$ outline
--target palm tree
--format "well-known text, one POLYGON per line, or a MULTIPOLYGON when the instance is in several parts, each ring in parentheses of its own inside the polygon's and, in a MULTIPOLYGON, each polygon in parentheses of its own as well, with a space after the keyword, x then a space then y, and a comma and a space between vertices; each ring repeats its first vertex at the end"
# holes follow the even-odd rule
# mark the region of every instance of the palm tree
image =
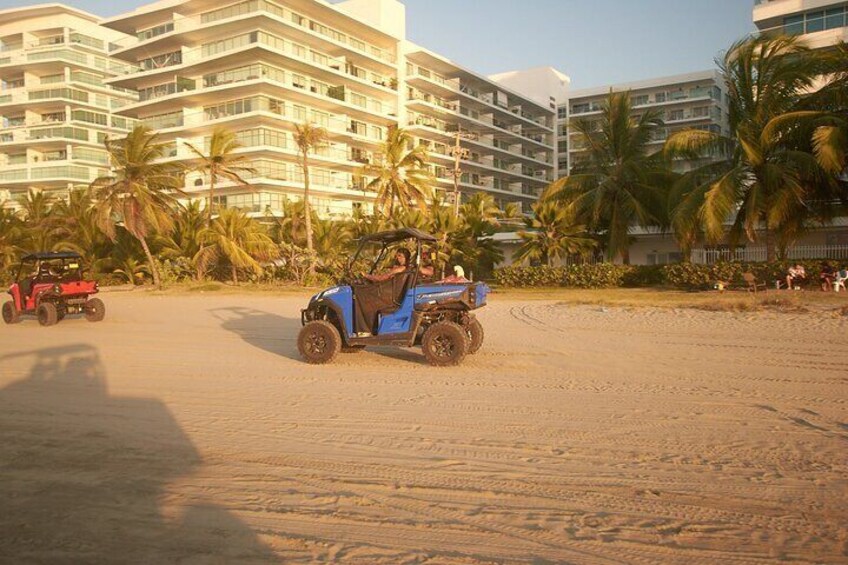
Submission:
POLYGON ((517 202, 508 202, 501 211, 499 215, 499 220, 502 225, 517 224, 521 224, 525 218, 521 209, 521 205, 517 202))
POLYGON ((348 253, 348 248, 352 240, 351 233, 348 226, 343 222, 319 219, 315 224, 315 247, 317 256, 321 259, 323 266, 333 271, 338 271, 344 267, 348 253))
POLYGON ((433 266, 435 272, 444 277, 446 265, 455 253, 454 240, 461 226, 461 220, 454 212, 452 206, 446 204, 440 194, 435 194, 428 210, 429 224, 429 232, 438 239, 436 250, 436 259, 433 266))
POLYGON ((256 169, 246 165, 249 161, 247 155, 239 155, 234 152, 241 146, 233 132, 218 127, 213 132, 208 142, 208 152, 205 153, 188 142, 184 142, 197 158, 199 163, 192 169, 209 177, 210 184, 207 208, 207 225, 211 225, 212 219, 215 185, 219 178, 231 181, 240 186, 248 187, 249 183, 241 176, 247 174, 256 174, 256 169))
POLYGON ((253 270, 257 275, 262 275, 262 268, 259 261, 268 261, 280 255, 278 247, 267 234, 261 224, 237 208, 222 209, 211 225, 203 229, 200 236, 204 246, 199 253, 198 261, 204 271, 222 259, 229 263, 233 283, 238 285, 238 270, 253 270))
POLYGON ((599 121, 580 119, 571 121, 571 126, 579 135, 588 152, 586 158, 576 165, 572 174, 555 182, 552 189, 554 199, 576 206, 577 218, 588 226, 591 231, 605 234, 607 252, 610 259, 620 256, 625 264, 629 263, 630 228, 635 225, 648 226, 662 223, 662 188, 670 183, 671 175, 661 152, 650 152, 649 144, 661 131, 663 124, 657 111, 647 111, 638 115, 632 111, 629 92, 611 92, 603 104, 599 121))
POLYGON ((23 227, 20 219, 17 214, 0 203, 0 277, 4 278, 9 274, 9 270, 18 256, 22 251, 21 246, 23 238, 23 227))
POLYGON ((30 251, 51 251, 58 239, 57 219, 54 212, 57 199, 46 191, 29 189, 22 203, 22 211, 25 223, 26 245, 30 251))
POLYGON ((768 261, 775 260, 776 241, 785 246, 800 233, 808 220, 827 221, 835 211, 832 202, 846 199, 844 191, 840 192, 835 176, 820 167, 813 153, 811 138, 817 124, 829 119, 823 112, 805 109, 804 101, 823 68, 819 57, 801 44, 796 37, 767 35, 735 42, 719 64, 730 100, 730 137, 704 130, 688 130, 675 133, 665 142, 668 155, 702 156, 710 153, 721 158, 681 176, 674 189, 679 199, 672 211, 672 222, 676 232, 691 233, 702 228, 709 241, 719 241, 727 235, 733 244, 744 235, 750 241, 759 241, 763 229, 768 261), (725 234, 725 221, 733 222, 729 234, 725 234))
POLYGON ((578 225, 575 221, 575 211, 573 207, 563 206, 556 202, 549 200, 543 200, 533 205, 533 217, 524 219, 527 230, 518 231, 523 243, 516 253, 516 261, 522 261, 526 259, 533 261, 540 261, 548 266, 552 266, 554 260, 563 258, 569 255, 586 253, 595 246, 596 242, 588 236, 584 225, 578 225))
POLYGON ((306 235, 306 246, 309 257, 309 273, 312 277, 315 273, 315 263, 312 224, 312 213, 309 193, 310 187, 309 160, 309 153, 323 146, 327 140, 327 133, 325 129, 308 123, 296 124, 295 135, 295 141, 301 156, 301 164, 304 183, 304 211, 306 235))
POLYGON ((424 211, 432 194, 432 177, 427 166, 428 158, 426 147, 421 144, 408 151, 408 147, 413 143, 412 137, 401 128, 391 127, 384 145, 380 162, 363 166, 360 170, 361 176, 374 177, 367 185, 366 190, 376 192, 375 205, 383 211, 387 217, 393 217, 396 202, 404 211, 414 206, 424 211))
POLYGON ((182 193, 178 189, 179 177, 171 166, 155 162, 164 154, 164 146, 157 142, 157 136, 144 126, 136 126, 125 139, 104 141, 109 154, 113 174, 96 179, 92 184, 96 203, 98 225, 112 241, 116 240, 118 223, 138 241, 144 251, 156 286, 161 289, 161 278, 147 241, 154 233, 168 234, 173 226, 173 211, 176 206, 175 192, 182 193))
POLYGON ((821 54, 822 64, 825 68, 827 80, 822 87, 804 99, 802 103, 806 109, 825 110, 833 114, 826 124, 819 124, 813 135, 814 150, 820 166, 830 173, 837 175, 845 171, 848 161, 848 119, 844 116, 848 116, 848 44, 841 42, 832 50, 821 54))
POLYGON ((499 211, 491 195, 483 193, 476 193, 460 207, 460 214, 461 222, 458 230, 453 237, 454 258, 466 264, 472 277, 475 269, 479 276, 489 273, 493 268, 495 264, 503 260, 503 253, 492 237, 496 231, 498 223, 497 218, 499 211))
POLYGON ((57 225, 56 232, 61 241, 53 248, 57 250, 69 250, 77 252, 82 256, 84 265, 88 268, 94 268, 99 259, 109 256, 112 251, 109 239, 98 226, 97 219, 97 213, 92 195, 92 190, 88 187, 70 190, 67 200, 58 200, 54 206, 53 211, 57 225))
POLYGON ((207 226, 206 216, 200 207, 200 201, 194 200, 185 205, 179 205, 175 215, 174 228, 170 235, 157 237, 157 242, 161 249, 160 254, 165 259, 177 259, 182 258, 187 259, 194 270, 195 279, 199 281, 203 279, 204 273, 198 261, 198 254, 202 248, 201 235, 203 228, 207 226))
POLYGON ((353 240, 358 240, 365 236, 388 230, 390 226, 389 221, 378 211, 372 214, 368 214, 359 208, 353 210, 352 218, 349 220, 350 230, 353 240))

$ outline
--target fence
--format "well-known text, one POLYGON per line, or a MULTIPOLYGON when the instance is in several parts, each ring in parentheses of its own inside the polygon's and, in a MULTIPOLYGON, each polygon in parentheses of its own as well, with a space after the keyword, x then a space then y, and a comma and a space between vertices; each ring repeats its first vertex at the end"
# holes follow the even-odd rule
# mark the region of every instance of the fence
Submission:
MULTIPOLYGON (((692 251, 692 262, 699 264, 713 264, 717 262, 731 261, 746 262, 763 262, 767 260, 766 247, 746 247, 734 249, 696 249, 692 251)), ((848 245, 804 245, 790 247, 782 258, 788 260, 815 259, 848 260, 848 245)))

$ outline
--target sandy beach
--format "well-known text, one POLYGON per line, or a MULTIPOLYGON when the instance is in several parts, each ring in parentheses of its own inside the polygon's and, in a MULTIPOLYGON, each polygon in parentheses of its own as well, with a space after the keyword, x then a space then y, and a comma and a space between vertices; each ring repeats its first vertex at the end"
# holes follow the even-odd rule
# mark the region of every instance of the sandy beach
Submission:
POLYGON ((427 367, 419 350, 383 348, 341 356, 334 365, 315 367, 300 362, 295 342, 305 295, 104 293, 108 318, 98 325, 70 318, 49 329, 30 319, 0 331, 0 563, 354 563, 358 564, 621 563, 848 563, 848 318, 822 313, 743 313, 569 305, 496 296, 480 314, 487 336, 482 351, 455 369, 427 367))

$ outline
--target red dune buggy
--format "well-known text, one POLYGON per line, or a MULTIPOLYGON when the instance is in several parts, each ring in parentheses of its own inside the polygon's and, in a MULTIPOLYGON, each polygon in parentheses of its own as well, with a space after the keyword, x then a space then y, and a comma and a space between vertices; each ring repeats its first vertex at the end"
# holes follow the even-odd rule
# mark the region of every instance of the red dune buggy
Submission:
POLYGON ((3 320, 8 324, 18 323, 22 315, 35 315, 42 326, 54 325, 68 314, 84 314, 87 320, 94 322, 103 320, 105 316, 105 306, 100 299, 89 297, 99 291, 97 282, 84 280, 81 268, 81 258, 79 254, 71 252, 47 252, 30 254, 23 257, 15 280, 8 292, 13 298, 2 305, 3 320))

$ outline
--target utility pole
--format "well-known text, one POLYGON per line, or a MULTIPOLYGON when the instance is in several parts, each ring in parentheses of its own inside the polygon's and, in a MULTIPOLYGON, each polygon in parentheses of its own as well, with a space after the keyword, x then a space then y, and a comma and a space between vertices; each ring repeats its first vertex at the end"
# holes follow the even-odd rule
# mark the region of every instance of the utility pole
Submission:
POLYGON ((469 132, 463 132, 459 126, 457 126, 454 146, 449 149, 454 158, 454 168, 451 174, 454 180, 454 192, 453 196, 454 200, 454 210, 455 216, 459 217, 460 195, 459 183, 462 175, 460 164, 460 160, 467 159, 470 155, 470 151, 466 148, 461 147, 460 143, 462 139, 476 139, 476 135, 469 132))

